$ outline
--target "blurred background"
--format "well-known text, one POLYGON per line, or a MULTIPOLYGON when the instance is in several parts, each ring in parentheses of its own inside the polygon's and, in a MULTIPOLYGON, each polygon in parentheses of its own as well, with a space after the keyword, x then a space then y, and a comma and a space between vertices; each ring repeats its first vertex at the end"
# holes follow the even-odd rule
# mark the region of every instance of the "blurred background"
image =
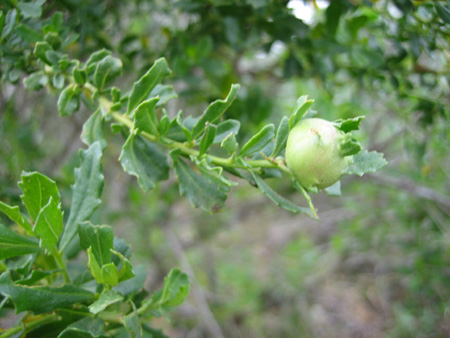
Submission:
MULTIPOLYGON (((382 151, 390 164, 374 175, 342 178, 342 197, 331 197, 322 192, 312 196, 321 218, 320 222, 279 209, 256 189, 243 182, 231 192, 224 211, 211 215, 191 207, 185 198, 180 198, 174 176, 148 193, 141 192, 135 179, 123 172, 118 161, 122 139, 109 131, 109 145, 104 156, 105 185, 102 204, 94 216, 94 223, 112 225, 116 234, 133 246, 133 261, 147 266, 149 290, 160 287, 164 274, 177 265, 190 275, 192 285, 189 300, 174 313, 171 324, 163 318, 154 323, 172 337, 394 337, 450 337, 450 67, 450 7, 448 1, 374 0, 291 1, 277 0, 59 0, 45 3, 43 17, 62 10, 67 28, 78 33, 80 38, 69 46, 69 56, 83 60, 98 49, 107 48, 124 62, 124 76, 117 84, 125 93, 159 56, 167 59, 174 73, 166 82, 173 85, 179 96, 168 104, 168 112, 174 115, 181 107, 186 115, 199 115, 211 100, 225 97, 232 83, 241 83, 239 95, 226 117, 241 120, 240 141, 245 140, 268 122, 278 123, 284 115, 290 115, 299 96, 310 95, 320 118, 331 120, 366 115, 357 137, 369 150, 382 151)), ((21 171, 37 170, 56 179, 62 191, 64 206, 70 205, 70 185, 74 180, 73 170, 78 164, 78 149, 83 147, 78 135, 90 112, 86 107, 71 117, 59 117, 56 106, 57 95, 25 91, 22 83, 24 75, 15 71, 13 58, 1 66, 0 117, 0 199, 11 204, 20 202, 17 186, 21 171)), ((296 203, 304 204, 303 198, 291 188, 290 182, 277 179, 275 188, 296 203)))

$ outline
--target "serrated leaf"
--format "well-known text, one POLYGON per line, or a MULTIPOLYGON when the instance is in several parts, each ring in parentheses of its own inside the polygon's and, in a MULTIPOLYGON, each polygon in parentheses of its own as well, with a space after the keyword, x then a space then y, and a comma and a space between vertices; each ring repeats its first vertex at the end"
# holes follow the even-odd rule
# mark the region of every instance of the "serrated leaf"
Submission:
POLYGON ((245 144, 242 148, 239 154, 242 157, 250 155, 264 148, 267 144, 273 140, 274 136, 274 128, 275 130, 273 123, 265 126, 245 144))
POLYGON ((58 335, 58 338, 106 338, 111 336, 105 333, 106 327, 104 321, 99 318, 94 318, 86 317, 82 319, 73 323, 68 326, 58 335))
POLYGON ((289 119, 285 116, 284 116, 281 121, 277 130, 275 141, 274 149, 271 155, 271 157, 275 157, 279 155, 285 147, 289 134, 290 129, 289 128, 289 119))
POLYGON ((354 118, 343 120, 342 119, 334 121, 333 123, 337 129, 339 129, 346 133, 347 133, 354 130, 359 130, 360 125, 365 116, 359 116, 354 118))
POLYGON ((277 193, 271 188, 267 184, 261 177, 252 172, 253 178, 261 192, 265 195, 277 205, 282 208, 288 211, 295 213, 303 213, 308 215, 314 218, 314 216, 310 209, 298 206, 277 193))
POLYGON ((27 237, 20 235, 4 225, 0 224, 0 259, 2 259, 37 253, 41 251, 38 242, 27 237))
POLYGON ((156 115, 155 108, 160 98, 156 97, 143 102, 136 108, 134 121, 135 127, 139 131, 143 131, 153 135, 158 135, 158 121, 156 115))
POLYGON ((158 149, 156 145, 146 140, 142 137, 138 135, 130 134, 122 149, 122 150, 119 160, 123 168, 128 174, 136 176, 138 178, 138 182, 141 188, 146 191, 155 187, 155 182, 168 179, 169 173, 169 166, 167 160, 167 156, 158 149))
POLYGON ((184 113, 180 110, 176 117, 175 121, 183 133, 185 137, 188 142, 192 141, 193 138, 192 129, 188 123, 185 122, 189 122, 189 117, 183 120, 182 118, 183 114, 184 113))
POLYGON ((231 119, 228 119, 223 122, 218 124, 217 126, 217 130, 213 143, 216 144, 221 143, 231 132, 235 135, 237 135, 239 131, 240 127, 240 121, 231 119))
POLYGON ((36 221, 33 231, 40 236, 40 246, 50 251, 54 249, 60 238, 63 228, 63 215, 58 205, 51 196, 47 204, 41 209, 36 221))
POLYGON ((146 74, 143 75, 134 85, 128 101, 127 113, 130 114, 140 103, 146 99, 152 90, 156 85, 162 81, 162 79, 169 75, 171 72, 166 60, 163 58, 156 60, 156 61, 146 74))
POLYGON ((70 212, 63 235, 61 239, 60 250, 64 250, 76 234, 79 223, 87 220, 101 203, 100 197, 103 189, 103 177, 101 160, 102 156, 102 150, 100 142, 96 141, 88 149, 79 151, 81 163, 79 168, 75 169, 75 182, 72 188, 72 204, 70 212))
POLYGON ((109 55, 98 62, 94 75, 94 84, 100 92, 103 90, 106 85, 122 74, 122 63, 120 59, 112 57, 113 56, 109 55))
POLYGON ((81 138, 84 143, 91 146, 94 142, 99 141, 103 150, 107 147, 107 142, 104 136, 104 125, 105 125, 103 117, 100 110, 95 111, 84 124, 82 130, 81 138))
POLYGON ((345 135, 339 146, 340 147, 340 151, 339 152, 342 157, 354 155, 360 152, 361 148, 361 146, 359 142, 353 138, 352 138, 351 134, 345 134, 345 135))
POLYGON ((356 174, 360 176, 366 173, 374 172, 379 169, 387 165, 387 161, 383 158, 383 154, 379 153, 375 151, 369 152, 366 149, 353 157, 353 163, 346 169, 345 174, 356 174))
POLYGON ((219 186, 222 191, 227 192, 229 191, 231 186, 237 186, 239 183, 232 181, 228 180, 223 174, 223 167, 213 167, 208 164, 207 159, 202 159, 201 161, 197 160, 195 162, 203 176, 207 177, 210 180, 219 186))
POLYGON ((234 133, 230 132, 228 136, 223 139, 221 143, 221 147, 227 150, 230 155, 235 153, 236 152, 238 148, 238 144, 236 140, 235 135, 234 133))
POLYGON ((311 106, 314 101, 315 100, 308 100, 308 97, 309 96, 305 95, 300 97, 297 101, 293 114, 290 116, 289 121, 289 128, 292 129, 305 115, 308 110, 311 106))
POLYGON ((210 104, 204 112, 193 129, 193 139, 196 139, 204 132, 207 122, 213 123, 219 119, 223 114, 231 105, 235 99, 240 86, 237 84, 232 84, 230 91, 227 96, 224 100, 217 100, 210 104))
POLYGON ((111 262, 111 249, 113 249, 114 243, 114 234, 112 228, 106 225, 97 226, 91 225, 93 224, 88 221, 79 224, 78 234, 79 234, 80 247, 84 250, 87 250, 90 246, 92 249, 92 251, 97 261, 100 266, 111 262))
POLYGON ((112 289, 114 291, 124 296, 131 294, 143 288, 147 274, 146 267, 142 265, 139 265, 134 268, 135 277, 120 283, 112 289))
POLYGON ((77 303, 95 301, 95 294, 70 284, 65 285, 61 287, 31 287, 14 285, 11 279, 10 272, 5 272, 0 277, 0 293, 7 297, 11 298, 14 303, 17 313, 24 311, 31 311, 37 314, 50 312, 60 308, 65 308, 77 303))
POLYGON ((124 326, 127 331, 128 332, 130 337, 137 338, 142 338, 143 336, 143 331, 139 320, 139 316, 137 312, 136 308, 133 302, 130 301, 132 308, 133 309, 131 313, 125 316, 124 317, 124 326))
POLYGON ((131 263, 125 256, 118 252, 114 250, 110 251, 119 258, 122 264, 122 267, 119 272, 119 282, 121 282, 132 278, 135 277, 135 274, 131 263))
POLYGON ((76 89, 77 84, 71 84, 64 89, 61 93, 59 97, 57 105, 61 116, 70 116, 79 109, 79 92, 77 88, 76 89))
POLYGON ((199 150, 199 156, 200 156, 207 152, 209 148, 213 143, 217 131, 217 127, 214 125, 207 123, 206 129, 205 132, 200 141, 199 150))
POLYGON ((114 291, 106 289, 104 289, 100 296, 98 300, 93 303, 89 306, 89 311, 94 314, 98 314, 104 310, 110 305, 123 300, 124 298, 123 296, 114 291))
POLYGON ((188 295, 190 289, 190 285, 188 276, 178 268, 173 268, 169 273, 164 279, 163 288, 153 294, 151 300, 153 309, 161 311, 161 310, 166 311, 170 310, 173 307, 182 304, 188 295))
POLYGON ((227 196, 224 192, 220 190, 218 186, 203 176, 195 172, 181 159, 174 152, 170 152, 171 156, 173 160, 175 173, 179 182, 179 190, 181 195, 187 197, 192 206, 208 212, 214 212, 221 209, 227 197, 227 196))
POLYGON ((23 180, 18 183, 19 188, 22 190, 23 194, 21 198, 27 209, 32 220, 35 221, 41 209, 47 204, 51 196, 56 204, 60 204, 60 194, 55 182, 41 173, 35 172, 23 172, 21 178, 23 180))
POLYGON ((12 207, 0 201, 0 211, 4 213, 14 222, 22 227, 28 234, 32 234, 32 225, 20 211, 19 207, 17 206, 12 207))

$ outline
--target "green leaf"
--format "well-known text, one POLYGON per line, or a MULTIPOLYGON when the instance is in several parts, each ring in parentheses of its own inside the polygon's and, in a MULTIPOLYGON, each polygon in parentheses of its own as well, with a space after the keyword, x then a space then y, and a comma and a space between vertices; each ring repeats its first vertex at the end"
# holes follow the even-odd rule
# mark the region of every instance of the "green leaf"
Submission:
POLYGON ((87 250, 90 246, 92 249, 92 251, 97 261, 100 266, 111 262, 111 249, 113 249, 114 236, 112 228, 106 225, 98 226, 94 226, 88 221, 79 224, 79 228, 78 230, 79 236, 80 246, 83 250, 87 250))
POLYGON ((47 85, 49 80, 47 75, 42 71, 37 71, 39 72, 32 73, 31 75, 24 79, 24 84, 27 89, 34 90, 38 90, 46 86, 47 85))
POLYGON ((258 151, 264 148, 267 144, 273 140, 274 136, 274 128, 275 130, 273 123, 265 126, 245 144, 240 151, 239 155, 243 157, 249 155, 258 151))
POLYGON ((23 24, 20 24, 16 26, 14 30, 17 35, 19 36, 22 41, 29 43, 35 43, 42 40, 43 36, 39 33, 33 29, 23 24))
POLYGON ((136 176, 138 178, 138 182, 141 188, 145 191, 155 188, 155 182, 168 179, 169 175, 169 166, 167 160, 167 156, 159 150, 157 146, 138 135, 129 134, 129 136, 123 147, 119 160, 123 168, 128 174, 136 176))
POLYGON ((58 100, 58 108, 61 116, 70 116, 79 109, 79 96, 80 92, 76 84, 71 84, 64 89, 61 93, 58 100))
POLYGON ((154 64, 147 73, 142 76, 134 85, 128 101, 127 113, 130 114, 140 103, 146 99, 152 90, 157 84, 161 82, 164 77, 168 76, 171 72, 166 60, 163 58, 159 58, 154 64))
POLYGON ((25 19, 32 18, 37 18, 41 17, 42 13, 42 6, 45 2, 45 0, 37 0, 33 2, 19 2, 17 5, 18 9, 19 8, 22 15, 25 19))
POLYGON ((8 11, 5 17, 5 23, 3 28, 1 37, 2 39, 6 37, 11 33, 14 28, 16 22, 17 16, 17 11, 14 7, 14 9, 8 11))
POLYGON ((353 138, 352 138, 351 134, 345 134, 345 135, 339 146, 340 146, 340 150, 339 152, 341 156, 349 156, 354 155, 360 152, 361 148, 361 146, 359 142, 353 138))
POLYGON ((229 191, 231 186, 237 186, 238 183, 228 180, 223 174, 223 167, 213 167, 209 165, 206 158, 204 158, 200 161, 197 159, 195 162, 203 176, 205 177, 217 185, 222 191, 227 192, 229 191))
POLYGON ((289 119, 285 116, 284 116, 281 121, 277 130, 275 141, 274 149, 271 155, 271 157, 275 157, 279 155, 286 146, 286 144, 289 134, 290 129, 289 126, 289 119))
POLYGON ((30 286, 37 285, 37 283, 41 280, 60 272, 60 270, 51 270, 47 271, 33 270, 31 274, 25 278, 18 280, 15 281, 15 284, 22 285, 26 285, 30 286))
POLYGON ((80 150, 81 166, 75 170, 75 183, 72 187, 72 204, 70 212, 63 235, 61 239, 60 248, 63 251, 76 234, 78 228, 78 224, 88 219, 99 205, 101 201, 100 197, 102 192, 104 179, 101 162, 102 154, 101 144, 97 141, 92 144, 87 150, 80 150))
POLYGON ((235 135, 234 133, 230 132, 228 136, 221 142, 221 147, 227 150, 230 155, 235 153, 236 152, 238 148, 238 144, 236 140, 235 135))
POLYGON ((0 12, 0 36, 2 35, 4 27, 5 17, 5 12, 1 11, 0 12))
POLYGON ((85 69, 79 69, 78 66, 73 68, 72 74, 76 83, 77 84, 83 87, 86 82, 88 77, 87 70, 85 69))
POLYGON ((192 206, 208 212, 216 212, 222 208, 227 196, 224 192, 220 190, 218 186, 203 176, 195 172, 182 160, 177 156, 175 152, 170 152, 173 160, 175 173, 179 182, 179 190, 181 195, 187 197, 192 206))
POLYGON ((47 205, 42 208, 37 218, 36 223, 33 229, 34 232, 39 235, 40 239, 40 246, 50 251, 54 249, 61 235, 63 228, 63 215, 58 205, 51 196, 50 199, 47 204, 47 205))
POLYGON ((327 31, 331 37, 335 37, 337 29, 339 25, 340 18, 343 12, 344 7, 343 2, 343 0, 333 0, 327 8, 325 12, 326 20, 326 26, 327 31))
POLYGON ((265 195, 277 205, 282 208, 288 211, 295 213, 303 213, 308 215, 314 218, 314 216, 310 209, 298 206, 281 196, 269 187, 265 181, 259 176, 252 172, 252 175, 258 187, 264 195, 265 195))
POLYGON ((56 73, 52 78, 52 83, 53 87, 57 89, 61 89, 64 87, 65 81, 64 75, 60 73, 56 73))
POLYGON ((325 191, 328 195, 333 196, 341 196, 341 183, 342 182, 338 181, 336 183, 331 186, 327 188, 325 188, 325 191))
POLYGON ((49 201, 51 197, 56 204, 60 204, 60 194, 55 182, 49 178, 37 172, 23 172, 21 178, 23 180, 18 183, 19 188, 22 190, 23 194, 21 197, 25 205, 32 220, 35 221, 40 211, 49 201))
POLYGON ((87 248, 88 262, 88 266, 90 270, 92 275, 96 280, 99 284, 103 284, 102 267, 100 266, 94 253, 92 247, 87 248))
POLYGON ((204 112, 193 129, 193 139, 196 139, 204 132, 207 122, 213 123, 219 119, 223 114, 231 105, 235 99, 240 86, 237 84, 233 84, 227 97, 223 100, 217 100, 210 104, 204 112))
POLYGON ((155 108, 159 100, 160 99, 156 97, 143 102, 136 108, 134 122, 135 126, 139 131, 143 131, 153 135, 158 135, 158 121, 156 115, 155 108))
POLYGON ((105 333, 106 327, 104 321, 99 318, 94 318, 86 317, 82 319, 71 324, 61 332, 58 336, 58 338, 106 338, 111 336, 105 333))
POLYGON ((38 243, 30 238, 22 236, 12 230, 4 225, 0 224, 0 259, 2 259, 36 253, 40 252, 41 250, 38 243))
POLYGON ((342 119, 334 121, 333 123, 337 129, 339 129, 346 133, 347 133, 354 130, 358 130, 362 121, 365 117, 366 116, 359 116, 354 118, 343 120, 342 119))
POLYGON ((231 119, 229 119, 217 125, 217 130, 213 143, 216 144, 221 143, 231 132, 235 135, 237 135, 239 131, 240 127, 240 121, 231 119))
POLYGON ((100 296, 98 300, 93 303, 89 306, 89 311, 94 314, 98 314, 104 310, 110 305, 123 300, 124 298, 123 296, 114 291, 106 289, 104 289, 100 296))
POLYGON ((102 279, 102 283, 108 285, 112 287, 118 284, 119 282, 119 273, 117 267, 113 264, 115 263, 109 263, 102 266, 101 273, 102 279))
POLYGON ((308 110, 311 106, 314 101, 315 100, 308 100, 308 97, 309 96, 305 95, 300 97, 297 101, 293 114, 290 116, 289 121, 289 129, 292 129, 305 115, 308 110))
POLYGON ((89 118, 84 124, 82 130, 81 138, 84 143, 91 146, 94 142, 99 141, 102 149, 105 149, 107 145, 107 142, 104 136, 104 120, 102 115, 100 109, 99 109, 89 117, 89 118))
POLYGON ((438 2, 436 2, 434 3, 436 10, 436 11, 440 18, 447 24, 449 24, 450 22, 450 10, 445 6, 438 2))
POLYGON ((110 51, 105 49, 103 49, 93 53, 86 62, 86 69, 89 76, 93 74, 96 70, 97 68, 97 64, 106 57, 112 54, 111 53, 110 51))
POLYGON ((360 176, 366 173, 374 172, 379 169, 387 165, 387 161, 383 158, 383 154, 379 153, 375 151, 369 152, 366 150, 361 152, 353 157, 353 163, 349 166, 345 172, 345 174, 356 174, 360 176))
POLYGON ((128 336, 135 338, 141 338, 143 337, 143 333, 141 325, 139 320, 139 316, 137 312, 136 308, 133 302, 130 301, 132 308, 133 309, 131 313, 125 316, 124 317, 124 326, 127 331, 130 335, 128 336))
POLYGON ((122 267, 119 272, 119 282, 121 282, 132 278, 135 277, 135 273, 132 266, 131 262, 123 255, 117 251, 111 250, 112 253, 118 257, 122 263, 122 267))
POLYGON ((124 296, 131 294, 143 288, 147 274, 146 267, 142 265, 139 265, 134 268, 135 277, 120 283, 112 289, 114 291, 124 296))
POLYGON ((170 101, 170 100, 178 97, 178 96, 171 85, 163 85, 159 84, 154 87, 154 88, 149 95, 151 98, 155 97, 159 97, 159 101, 158 101, 156 106, 158 107, 163 105, 170 101))
POLYGON ((52 62, 46 57, 47 52, 52 51, 52 47, 46 42, 44 42, 40 41, 35 44, 34 52, 33 53, 40 59, 44 62, 49 65, 52 65, 52 62))
POLYGON ((20 211, 19 207, 17 206, 12 207, 0 201, 0 211, 1 211, 7 215, 11 220, 21 226, 28 234, 32 234, 32 225, 20 211))
POLYGON ((190 285, 188 276, 179 269, 174 267, 164 279, 163 288, 157 292, 152 295, 152 308, 166 311, 175 306, 182 304, 188 295, 190 289, 190 285))
POLYGON ((23 311, 31 311, 37 314, 50 312, 60 308, 64 308, 80 302, 90 302, 95 300, 95 294, 70 284, 65 285, 61 287, 31 287, 14 285, 11 279, 10 272, 5 272, 0 277, 0 293, 7 297, 11 298, 15 305, 16 313, 19 313, 23 311))
POLYGON ((107 84, 114 80, 114 79, 122 74, 122 63, 120 59, 113 57, 109 55, 105 57, 105 58, 98 62, 94 76, 94 84, 98 89, 101 92, 107 84))
POLYGON ((209 123, 207 123, 205 132, 203 136, 200 141, 199 150, 199 156, 200 156, 207 152, 207 151, 214 141, 217 130, 216 126, 209 123))

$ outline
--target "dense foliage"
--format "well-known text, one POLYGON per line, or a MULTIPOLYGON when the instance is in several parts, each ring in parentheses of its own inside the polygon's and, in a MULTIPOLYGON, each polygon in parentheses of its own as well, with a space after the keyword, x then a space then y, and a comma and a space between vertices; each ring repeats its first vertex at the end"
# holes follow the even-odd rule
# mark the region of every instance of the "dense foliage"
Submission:
POLYGON ((192 336, 272 336, 357 337, 390 336, 394 337, 445 336, 449 334, 448 218, 450 211, 447 150, 450 145, 448 63, 450 6, 444 2, 398 0, 373 2, 340 0, 306 2, 316 12, 303 22, 292 7, 302 2, 266 0, 94 1, 37 1, 1 1, 1 124, 0 203, 1 313, 7 323, 0 337, 127 337, 163 337, 162 325, 170 335, 189 331, 192 336), (289 134, 304 132, 297 127, 315 115, 334 122, 327 125, 340 136, 331 153, 319 126, 308 126, 315 147, 286 165, 284 154, 289 134), (336 200, 316 192, 323 187, 329 195, 341 195, 341 182, 331 185, 343 175, 373 172, 387 164, 377 151, 384 152, 391 165, 363 180, 343 177, 345 195, 336 200), (185 301, 190 288, 192 294, 170 325, 157 319, 185 301), (320 168, 305 166, 303 161, 314 160, 318 148, 332 160, 319 162, 320 168), (315 176, 328 165, 337 172, 322 186, 315 176), (286 214, 285 210, 323 219, 310 228, 308 218, 286 214), (282 209, 261 204, 255 191, 260 192, 282 209), (132 244, 135 257, 131 260, 131 247, 113 234, 113 229, 132 244), (200 211, 187 207, 184 199, 200 211), (172 266, 181 264, 186 273, 172 266), (188 304, 195 304, 195 317, 188 304))

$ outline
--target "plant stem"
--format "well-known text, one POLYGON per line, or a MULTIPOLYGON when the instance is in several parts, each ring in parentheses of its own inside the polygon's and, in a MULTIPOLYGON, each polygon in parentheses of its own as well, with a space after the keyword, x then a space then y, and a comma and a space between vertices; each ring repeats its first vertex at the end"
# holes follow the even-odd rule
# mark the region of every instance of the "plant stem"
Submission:
POLYGON ((51 314, 49 315, 43 316, 35 320, 28 323, 22 323, 22 324, 4 331, 4 332, 0 334, 0 338, 5 338, 10 337, 22 331, 26 333, 42 325, 58 320, 60 318, 55 314, 51 314))
POLYGON ((63 276, 66 283, 69 284, 71 283, 70 276, 69 276, 67 268, 63 258, 61 252, 59 251, 55 248, 52 252, 52 254, 58 266, 62 271, 63 276))

